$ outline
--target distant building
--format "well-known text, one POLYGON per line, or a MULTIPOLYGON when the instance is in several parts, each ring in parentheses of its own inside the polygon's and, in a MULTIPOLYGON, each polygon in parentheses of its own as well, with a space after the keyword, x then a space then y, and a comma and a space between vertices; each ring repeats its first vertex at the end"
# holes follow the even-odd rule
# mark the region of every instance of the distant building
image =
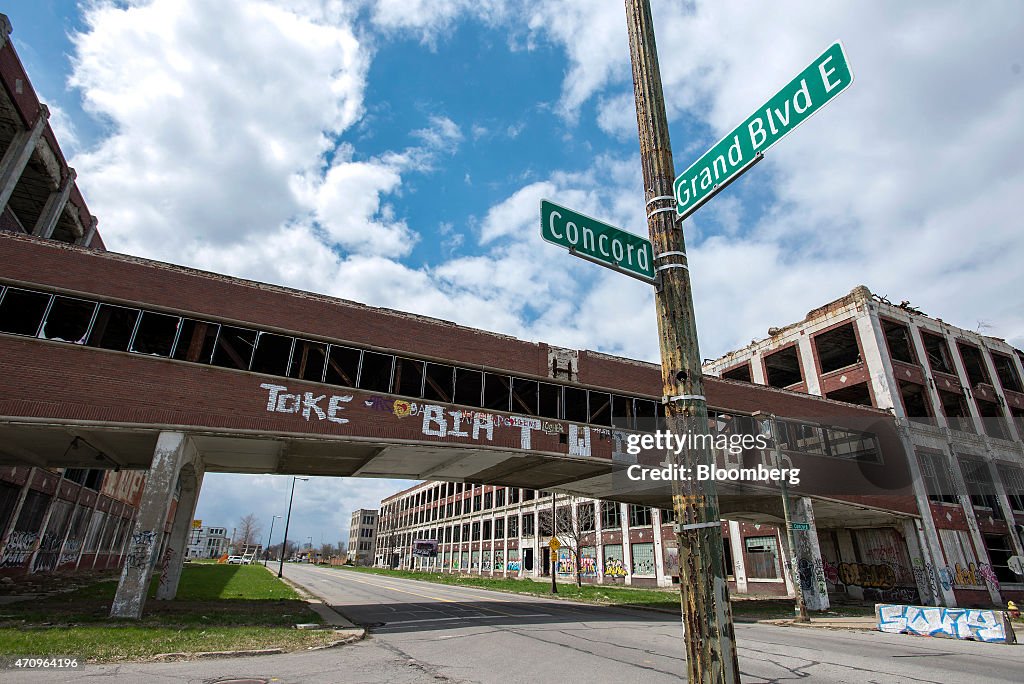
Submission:
POLYGON ((354 565, 372 565, 375 559, 378 517, 378 511, 374 509, 360 509, 353 512, 351 517, 348 550, 348 557, 354 565))
POLYGON ((191 530, 187 548, 187 558, 218 558, 228 552, 229 540, 225 527, 198 526, 191 530))

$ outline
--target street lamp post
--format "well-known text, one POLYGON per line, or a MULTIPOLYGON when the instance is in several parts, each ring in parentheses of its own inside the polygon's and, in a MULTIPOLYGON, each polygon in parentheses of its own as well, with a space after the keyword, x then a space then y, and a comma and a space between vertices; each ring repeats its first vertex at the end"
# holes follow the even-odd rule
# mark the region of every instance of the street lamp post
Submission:
POLYGON ((278 574, 279 579, 283 576, 283 568, 284 558, 287 547, 287 536, 290 524, 290 517, 294 495, 295 484, 296 480, 308 481, 310 478, 301 478, 293 476, 293 480, 291 488, 291 492, 290 496, 283 542, 278 574))
POLYGON ((269 549, 271 548, 272 540, 272 535, 275 521, 283 516, 276 515, 272 517, 272 521, 270 531, 268 535, 268 540, 267 545, 264 551, 265 556, 264 563, 265 567, 267 566, 267 562, 269 555, 269 549))

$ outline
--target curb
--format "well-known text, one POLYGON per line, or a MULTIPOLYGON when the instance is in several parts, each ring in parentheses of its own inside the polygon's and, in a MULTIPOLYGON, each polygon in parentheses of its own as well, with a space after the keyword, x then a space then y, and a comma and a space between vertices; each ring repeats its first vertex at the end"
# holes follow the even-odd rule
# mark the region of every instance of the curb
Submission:
MULTIPOLYGON (((354 624, 343 615, 332 608, 318 595, 305 586, 299 585, 283 576, 279 578, 303 597, 309 608, 322 617, 326 627, 334 628, 338 631, 352 632, 352 636, 358 635, 358 639, 365 638, 365 629, 354 624)), ((344 640, 338 643, 348 643, 344 640)))

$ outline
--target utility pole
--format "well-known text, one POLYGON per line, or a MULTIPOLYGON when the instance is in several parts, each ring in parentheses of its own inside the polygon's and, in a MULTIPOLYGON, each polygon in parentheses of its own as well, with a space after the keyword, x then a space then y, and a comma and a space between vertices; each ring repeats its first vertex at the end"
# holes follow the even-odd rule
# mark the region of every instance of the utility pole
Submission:
MULTIPOLYGON (((649 0, 625 0, 649 233, 656 254, 655 266, 659 283, 655 298, 658 323, 667 425, 677 436, 708 434, 707 413, 683 232, 675 224, 674 169, 649 0)), ((713 479, 699 482, 673 480, 673 503, 679 547, 680 586, 689 682, 739 683, 740 677, 724 562, 718 499, 713 479)), ((694 478, 697 464, 712 464, 712 458, 704 440, 697 449, 692 441, 682 455, 683 465, 694 478)), ((669 453, 670 461, 679 458, 669 453)))
MULTIPOLYGON (((799 575, 799 568, 791 516, 791 512, 787 481, 784 477, 780 482, 780 491, 788 550, 790 576, 794 586, 795 594, 795 611, 794 622, 810 622, 808 614, 799 575)), ((773 451, 776 461, 776 467, 781 466, 782 458, 777 420, 775 414, 770 414, 767 419, 773 446, 773 451)))
MULTIPOLYGON (((556 551, 549 543, 549 555, 550 561, 549 566, 551 574, 552 584, 551 591, 554 595, 558 593, 556 578, 556 551)), ((557 539, 556 520, 555 515, 556 511, 555 502, 555 493, 550 491, 551 501, 551 525, 552 539, 557 539)))

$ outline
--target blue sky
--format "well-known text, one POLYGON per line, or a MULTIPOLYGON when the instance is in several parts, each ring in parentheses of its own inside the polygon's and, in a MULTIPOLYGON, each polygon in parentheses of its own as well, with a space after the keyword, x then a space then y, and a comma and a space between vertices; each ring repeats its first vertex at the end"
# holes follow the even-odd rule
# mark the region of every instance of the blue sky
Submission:
MULTIPOLYGON (((651 293, 646 286, 572 257, 539 239, 539 199, 544 197, 638 233, 645 229, 625 16, 620 0, 362 0, 130 0, 9 2, 14 41, 36 89, 53 110, 52 123, 110 249, 424 314, 530 339, 654 360, 657 350, 651 293)), ((907 300, 931 315, 1024 345, 1019 200, 1024 184, 1023 6, 1018 3, 835 2, 727 3, 656 0, 653 4, 677 172, 682 170, 835 40, 842 39, 856 78, 850 90, 770 151, 764 162, 686 222, 702 355, 715 358, 862 284, 894 301, 907 300)), ((405 483, 317 478, 300 485, 291 538, 337 541, 353 508, 370 507, 405 483)), ((213 475, 207 477, 197 517, 230 527, 250 511, 268 523, 286 507, 289 478, 213 475)))

